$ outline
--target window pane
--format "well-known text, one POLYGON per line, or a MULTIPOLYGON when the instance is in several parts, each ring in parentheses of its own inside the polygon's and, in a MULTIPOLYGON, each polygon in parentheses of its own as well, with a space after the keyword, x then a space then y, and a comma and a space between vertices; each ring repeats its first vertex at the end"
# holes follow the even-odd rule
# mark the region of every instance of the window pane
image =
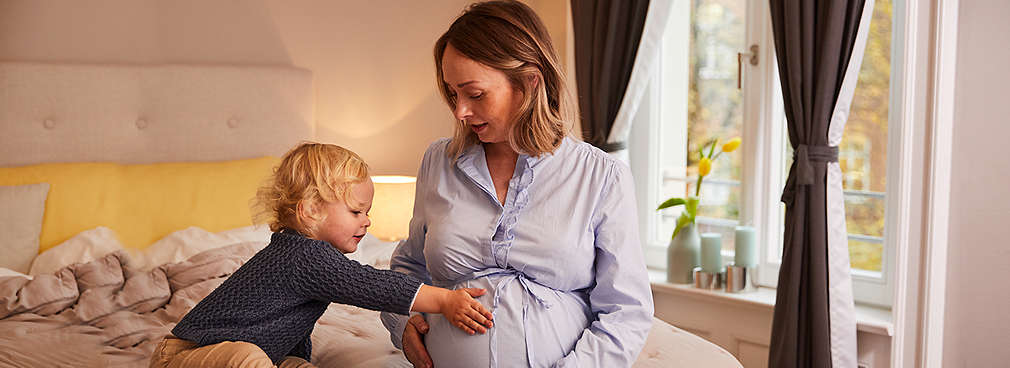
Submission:
POLYGON ((853 268, 880 272, 881 268, 883 249, 882 243, 860 241, 849 239, 849 246, 850 263, 853 268), (862 265, 865 267, 856 267, 856 265, 862 265))
MULTIPOLYGON (((680 196, 695 195, 699 149, 713 139, 719 138, 721 142, 741 135, 743 106, 742 91, 737 88, 737 52, 744 49, 746 25, 746 2, 742 0, 691 0, 688 24, 680 29, 675 26, 668 30, 664 44, 664 64, 672 67, 664 78, 663 97, 671 100, 663 104, 662 144, 661 152, 664 181, 662 192, 663 196, 680 196)), ((699 230, 703 232, 724 232, 723 249, 732 250, 732 230, 739 213, 741 166, 741 155, 737 152, 720 158, 714 162, 711 174, 707 176, 701 187, 699 214, 699 230)), ((671 211, 663 216, 659 227, 662 236, 669 237, 675 225, 676 211, 671 211)))
MULTIPOLYGON (((846 220, 849 234, 859 236, 884 237, 887 143, 887 129, 889 108, 892 7, 892 0, 876 0, 864 56, 848 120, 839 153, 839 161, 843 174, 842 184, 845 191, 846 220)), ((883 243, 870 243, 849 239, 851 268, 874 271, 880 271, 882 267, 883 243)))
MULTIPOLYGON (((742 91, 737 88, 737 52, 745 49, 745 20, 746 2, 741 0, 695 0, 692 4, 692 25, 691 34, 688 97, 688 145, 687 162, 691 175, 696 178, 699 150, 713 139, 718 138, 724 140, 741 135, 743 106, 742 91)), ((712 172, 702 184, 701 201, 699 216, 737 220, 739 211, 741 167, 741 156, 737 153, 722 157, 713 163, 712 172)), ((696 190, 696 180, 689 180, 688 189, 693 195, 696 190)))

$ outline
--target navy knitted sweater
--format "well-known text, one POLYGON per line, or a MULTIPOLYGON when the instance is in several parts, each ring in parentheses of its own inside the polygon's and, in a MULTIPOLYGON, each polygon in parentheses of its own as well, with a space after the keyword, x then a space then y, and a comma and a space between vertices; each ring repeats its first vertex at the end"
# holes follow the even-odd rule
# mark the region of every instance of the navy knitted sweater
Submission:
POLYGON ((177 337, 194 342, 201 346, 227 341, 243 341, 253 343, 262 349, 275 364, 288 355, 311 359, 311 333, 315 324, 331 302, 353 305, 368 309, 403 314, 408 314, 412 302, 421 285, 419 280, 394 271, 376 269, 349 259, 328 243, 307 238, 291 230, 286 229, 272 235, 270 244, 255 255, 183 317, 171 332, 177 337))

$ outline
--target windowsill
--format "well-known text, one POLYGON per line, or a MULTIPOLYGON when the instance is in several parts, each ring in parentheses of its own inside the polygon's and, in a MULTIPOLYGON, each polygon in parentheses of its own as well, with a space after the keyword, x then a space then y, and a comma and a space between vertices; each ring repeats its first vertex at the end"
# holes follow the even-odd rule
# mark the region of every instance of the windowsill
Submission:
MULTIPOLYGON (((705 299, 712 302, 759 308, 773 309, 776 297, 776 292, 775 288, 761 287, 754 292, 742 293, 729 293, 695 288, 689 284, 673 284, 665 282, 666 278, 665 271, 650 269, 649 274, 653 292, 686 297, 705 299)), ((893 325, 890 309, 860 304, 855 304, 855 311, 858 331, 892 337, 893 331, 893 325)))

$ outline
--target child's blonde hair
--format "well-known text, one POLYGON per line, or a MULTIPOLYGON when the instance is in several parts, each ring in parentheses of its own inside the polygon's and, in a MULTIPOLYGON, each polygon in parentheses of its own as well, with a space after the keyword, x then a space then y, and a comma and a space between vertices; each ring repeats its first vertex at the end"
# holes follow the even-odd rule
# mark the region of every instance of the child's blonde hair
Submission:
MULTIPOLYGON (((366 181, 369 177, 369 168, 362 158, 353 152, 337 145, 308 142, 303 142, 285 154, 266 184, 258 189, 256 198, 257 214, 256 223, 268 223, 271 231, 277 232, 284 228, 289 228, 314 237, 315 229, 300 215, 299 206, 310 206, 340 200, 353 209, 360 209, 365 203, 355 203, 350 197, 350 186, 366 181)), ((322 219, 314 219, 316 224, 322 219)))

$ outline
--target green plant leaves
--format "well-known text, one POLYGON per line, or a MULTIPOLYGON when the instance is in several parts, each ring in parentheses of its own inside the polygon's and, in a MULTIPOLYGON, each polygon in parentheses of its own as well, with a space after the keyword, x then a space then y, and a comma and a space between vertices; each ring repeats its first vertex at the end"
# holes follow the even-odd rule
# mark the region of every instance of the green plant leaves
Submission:
POLYGON ((683 211, 679 217, 678 217, 674 232, 673 233, 672 238, 675 238, 681 229, 689 224, 694 222, 694 217, 687 214, 687 211, 683 211))
POLYGON ((667 200, 661 204, 659 206, 656 210, 661 210, 667 208, 685 204, 688 202, 682 198, 678 198, 674 197, 667 200))
POLYGON ((684 210, 677 219, 676 225, 672 237, 676 237, 680 230, 684 227, 695 222, 695 221, 700 200, 697 196, 691 196, 686 199, 678 198, 672 198, 660 205, 660 209, 668 203, 674 203, 667 207, 683 204, 685 205, 684 210))
POLYGON ((688 197, 685 208, 685 212, 689 213, 690 217, 691 217, 691 221, 694 221, 694 217, 696 216, 698 207, 700 202, 700 198, 696 196, 688 197))

